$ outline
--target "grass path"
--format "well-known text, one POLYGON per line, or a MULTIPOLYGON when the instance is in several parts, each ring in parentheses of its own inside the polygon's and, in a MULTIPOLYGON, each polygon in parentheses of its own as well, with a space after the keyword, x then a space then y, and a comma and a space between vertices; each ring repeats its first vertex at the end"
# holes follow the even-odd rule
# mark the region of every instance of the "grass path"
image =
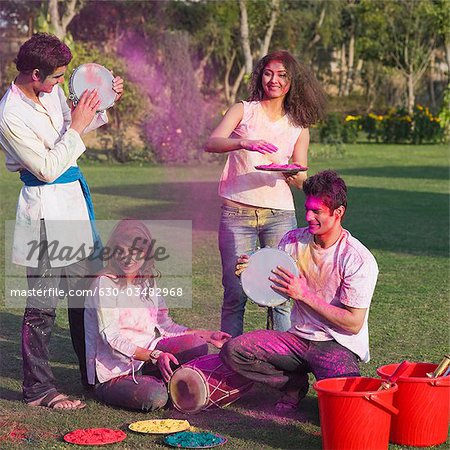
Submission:
MULTIPOLYGON (((379 264, 380 274, 369 318, 372 360, 361 368, 364 375, 375 376, 376 367, 403 359, 437 362, 449 349, 449 211, 448 150, 443 146, 405 146, 359 144, 349 146, 344 158, 311 161, 311 174, 326 168, 334 168, 342 174, 349 188, 349 207, 344 226, 373 252, 379 264)), ((98 219, 117 219, 129 216, 146 219, 188 219, 193 221, 193 308, 172 310, 176 320, 189 326, 218 328, 221 299, 220 260, 217 248, 217 233, 220 205, 216 191, 221 167, 142 167, 134 165, 81 164, 90 185, 98 219)), ((9 450, 17 448, 50 449, 77 448, 61 442, 60 436, 78 427, 99 426, 121 427, 133 421, 156 417, 183 417, 172 410, 149 414, 143 414, 106 407, 89 398, 87 410, 67 413, 31 410, 20 402, 21 375, 20 338, 21 310, 1 308, 0 316, 0 448, 9 450)), ((314 391, 309 393, 301 412, 291 417, 278 417, 271 412, 276 392, 258 386, 246 397, 227 409, 202 413, 190 418, 193 425, 225 435, 229 440, 226 449, 321 449, 317 401, 314 391)), ((62 389, 73 395, 82 395, 77 378, 64 311, 59 311, 51 347, 56 376, 62 389)), ((20 183, 15 174, 7 173, 1 162, 1 212, 4 220, 13 220, 20 183)), ((166 448, 157 437, 129 433, 126 441, 113 447, 123 449, 166 448)), ((263 310, 250 304, 246 314, 246 329, 262 328, 265 320, 263 310)), ((303 194, 295 193, 299 225, 303 223, 303 194)), ((5 263, 3 255, 0 260, 2 277, 5 263)), ((0 295, 4 298, 3 282, 0 295)), ((391 444, 390 449, 401 448, 391 444)))

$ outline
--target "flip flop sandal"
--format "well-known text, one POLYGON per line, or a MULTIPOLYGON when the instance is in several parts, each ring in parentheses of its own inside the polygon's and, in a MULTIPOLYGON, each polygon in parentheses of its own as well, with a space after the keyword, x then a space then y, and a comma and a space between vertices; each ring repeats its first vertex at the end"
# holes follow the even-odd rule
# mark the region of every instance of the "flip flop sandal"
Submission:
POLYGON ((87 405, 82 402, 75 407, 63 408, 57 408, 56 406, 61 403, 65 401, 73 401, 67 396, 56 391, 52 391, 40 399, 39 403, 32 405, 28 402, 28 406, 33 407, 44 407, 49 409, 64 410, 75 410, 82 409, 87 405))

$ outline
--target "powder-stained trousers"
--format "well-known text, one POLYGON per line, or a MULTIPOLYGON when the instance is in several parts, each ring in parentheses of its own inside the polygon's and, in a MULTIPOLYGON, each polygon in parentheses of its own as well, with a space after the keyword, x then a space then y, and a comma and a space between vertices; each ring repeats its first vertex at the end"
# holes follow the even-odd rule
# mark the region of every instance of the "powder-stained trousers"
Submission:
MULTIPOLYGON (((48 253, 46 252, 41 255, 37 268, 27 267, 27 278, 29 291, 34 289, 35 294, 28 297, 23 319, 22 330, 23 388, 23 397, 25 402, 31 402, 38 399, 55 390, 55 379, 49 363, 49 345, 56 315, 56 307, 63 297, 47 294, 60 290, 67 294, 71 291, 82 295, 67 295, 68 301, 68 315, 72 344, 78 359, 82 385, 88 386, 87 382, 84 331, 84 298, 83 291, 89 288, 93 276, 100 267, 100 261, 85 259, 64 267, 51 268, 48 253), (38 295, 39 289, 43 294, 44 290, 46 295, 38 295)), ((45 221, 41 220, 40 236, 41 242, 46 241, 45 221)))
POLYGON ((228 367, 249 379, 258 382, 264 383, 281 390, 299 389, 304 396, 308 390, 308 375, 311 371, 317 380, 336 377, 356 376, 360 375, 357 355, 333 340, 325 341, 310 341, 297 336, 290 332, 283 332, 271 330, 258 330, 241 335, 227 342, 223 347, 220 353, 220 357, 228 367))

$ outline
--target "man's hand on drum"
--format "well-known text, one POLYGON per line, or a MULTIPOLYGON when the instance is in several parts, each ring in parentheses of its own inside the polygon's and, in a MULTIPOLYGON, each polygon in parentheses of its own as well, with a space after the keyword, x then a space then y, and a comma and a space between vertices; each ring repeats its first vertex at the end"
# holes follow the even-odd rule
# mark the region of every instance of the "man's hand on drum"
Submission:
POLYGON ((177 359, 173 354, 166 352, 162 352, 158 357, 156 363, 165 382, 169 381, 173 373, 172 367, 171 366, 171 362, 176 365, 180 365, 177 359))
POLYGON ((296 276, 286 269, 280 266, 271 271, 277 276, 272 276, 268 279, 276 284, 270 286, 274 289, 279 292, 287 295, 294 300, 303 300, 308 294, 308 288, 305 277, 301 275, 296 276))
POLYGON ((240 141, 241 147, 249 151, 253 151, 258 152, 262 154, 270 154, 278 151, 278 148, 274 145, 264 140, 254 140, 244 139, 240 141))
POLYGON ((115 91, 117 95, 115 100, 116 102, 122 97, 124 89, 124 83, 123 79, 119 76, 115 76, 113 80, 112 85, 113 90, 115 91))
POLYGON ((244 254, 244 255, 239 256, 239 257, 237 260, 235 270, 235 275, 239 277, 240 277, 242 273, 248 266, 249 256, 244 254))
POLYGON ((93 89, 94 90, 85 90, 81 96, 79 101, 76 106, 72 106, 71 117, 71 124, 70 128, 74 129, 80 134, 82 134, 85 128, 91 123, 94 118, 96 114, 97 108, 100 103, 100 99, 97 90, 93 89))

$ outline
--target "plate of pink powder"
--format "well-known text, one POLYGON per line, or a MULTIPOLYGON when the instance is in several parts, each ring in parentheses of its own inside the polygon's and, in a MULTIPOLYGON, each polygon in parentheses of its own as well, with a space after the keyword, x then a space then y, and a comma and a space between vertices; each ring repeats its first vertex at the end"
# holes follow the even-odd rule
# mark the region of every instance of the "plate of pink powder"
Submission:
POLYGON ((305 171, 309 169, 308 168, 304 166, 302 166, 298 164, 277 164, 273 163, 271 164, 254 166, 257 170, 273 172, 281 172, 291 174, 295 174, 301 171, 305 171))

